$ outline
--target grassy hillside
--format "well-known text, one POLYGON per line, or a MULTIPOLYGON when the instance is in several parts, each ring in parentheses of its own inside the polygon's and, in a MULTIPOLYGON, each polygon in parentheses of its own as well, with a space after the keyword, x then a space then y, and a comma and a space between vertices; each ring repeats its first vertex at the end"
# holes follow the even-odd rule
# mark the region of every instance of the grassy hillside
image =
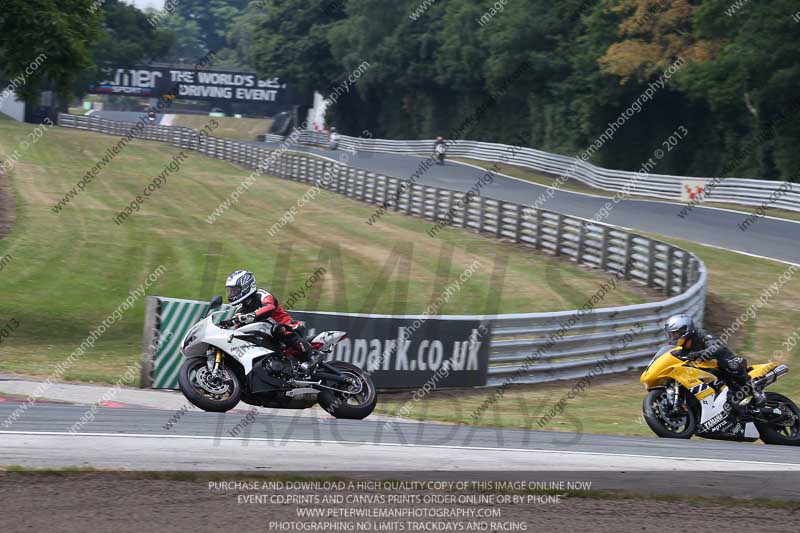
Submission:
MULTIPOLYGON (((237 118, 233 117, 215 117, 220 126, 215 130, 214 136, 232 139, 255 140, 257 135, 265 134, 272 123, 272 119, 237 118)), ((197 129, 202 129, 204 125, 209 121, 209 116, 201 115, 176 114, 172 125, 189 127, 197 129)))
MULTIPOLYGON (((388 212, 375 227, 364 223, 375 208, 325 191, 299 209, 298 218, 271 238, 268 231, 309 188, 305 185, 273 178, 261 178, 212 226, 205 220, 248 174, 227 163, 188 152, 180 169, 127 220, 118 225, 112 221, 180 152, 162 143, 139 141, 127 145, 63 211, 54 214, 52 207, 117 141, 115 137, 53 127, 37 142, 25 150, 20 146, 33 127, 0 119, 0 158, 19 150, 20 158, 9 178, 16 201, 16 225, 0 243, 0 256, 12 257, 0 272, 0 327, 13 321, 18 324, 0 346, 0 370, 45 375, 67 355, 161 264, 167 269, 147 294, 202 299, 221 293, 225 274, 237 268, 253 269, 258 279, 286 301, 321 266, 327 270, 310 294, 294 304, 294 309, 345 310, 355 312, 419 313, 477 259, 481 266, 443 308, 442 313, 482 313, 492 309, 488 304, 498 298, 502 312, 540 311, 578 308, 598 287, 600 276, 532 251, 459 230, 445 230, 434 240, 425 234, 430 222, 388 212), (490 290, 495 261, 508 258, 502 288, 490 290), (338 250, 338 259, 331 262, 319 258, 338 250)), ((111 381, 139 357, 144 301, 140 298, 101 338, 96 347, 69 370, 64 378, 111 381)), ((611 306, 646 301, 640 289, 622 288, 609 294, 604 303, 611 306)))

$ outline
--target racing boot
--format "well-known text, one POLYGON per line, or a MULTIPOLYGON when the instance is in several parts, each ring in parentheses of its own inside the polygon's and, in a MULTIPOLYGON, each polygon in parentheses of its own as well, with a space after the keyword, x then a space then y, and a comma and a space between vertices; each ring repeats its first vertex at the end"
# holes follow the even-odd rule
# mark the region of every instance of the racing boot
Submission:
POLYGON ((298 368, 301 374, 301 377, 308 377, 316 365, 316 362, 313 356, 313 351, 309 342, 305 341, 299 341, 296 345, 287 349, 287 353, 300 362, 298 368))
POLYGON ((752 397, 752 402, 751 402, 754 407, 761 407, 765 405, 767 401, 766 397, 762 390, 757 386, 754 383, 752 379, 750 379, 747 386, 750 389, 752 397))

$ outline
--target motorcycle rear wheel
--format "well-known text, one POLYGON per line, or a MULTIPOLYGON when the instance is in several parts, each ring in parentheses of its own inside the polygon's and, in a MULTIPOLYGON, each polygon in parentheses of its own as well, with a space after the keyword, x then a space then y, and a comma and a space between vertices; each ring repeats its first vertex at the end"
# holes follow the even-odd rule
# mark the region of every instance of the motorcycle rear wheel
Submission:
POLYGON ((787 408, 791 410, 795 417, 793 424, 789 425, 785 425, 766 423, 755 423, 762 441, 767 444, 776 445, 791 445, 796 446, 800 445, 800 408, 789 398, 780 394, 772 392, 766 392, 767 406, 777 407, 779 403, 785 404, 787 408))
POLYGON ((676 415, 666 413, 666 405, 668 401, 664 396, 665 389, 654 389, 649 391, 643 402, 643 415, 647 424, 654 433, 660 437, 665 438, 688 439, 693 436, 697 428, 697 419, 692 409, 684 402, 685 410, 680 414, 680 418, 676 420, 676 415), (671 420, 665 420, 665 417, 671 420))
MULTIPOLYGON (((319 405, 329 413, 337 418, 360 420, 370 415, 373 411, 377 403, 377 393, 371 378, 361 369, 351 364, 339 360, 328 363, 347 376, 353 378, 361 388, 360 393, 351 395, 339 394, 331 390, 321 390, 318 396, 319 405)), ((343 383, 331 382, 323 382, 327 386, 342 388, 343 383)))

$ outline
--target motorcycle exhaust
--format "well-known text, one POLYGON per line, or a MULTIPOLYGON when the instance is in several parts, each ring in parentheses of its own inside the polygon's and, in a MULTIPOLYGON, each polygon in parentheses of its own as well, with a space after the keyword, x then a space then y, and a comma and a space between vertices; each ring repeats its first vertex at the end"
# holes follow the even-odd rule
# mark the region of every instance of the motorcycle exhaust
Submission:
POLYGON ((781 376, 788 373, 789 369, 787 365, 782 364, 767 373, 758 380, 760 386, 764 387, 769 385, 773 383, 781 376))

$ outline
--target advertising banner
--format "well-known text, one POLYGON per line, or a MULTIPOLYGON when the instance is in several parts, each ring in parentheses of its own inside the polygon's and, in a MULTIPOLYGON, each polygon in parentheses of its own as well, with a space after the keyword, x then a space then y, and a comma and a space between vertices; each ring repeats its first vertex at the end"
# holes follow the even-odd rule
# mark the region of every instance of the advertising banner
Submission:
POLYGON ((104 69, 103 80, 89 86, 89 92, 95 94, 111 94, 146 97, 158 97, 176 87, 178 88, 177 98, 226 102, 251 102, 272 103, 284 106, 310 104, 311 96, 295 91, 277 78, 260 79, 252 72, 223 71, 203 69, 139 66, 128 68, 112 66, 104 69))
MULTIPOLYGON (((330 359, 348 362, 370 371, 377 388, 417 388, 432 379, 438 388, 479 386, 486 385, 491 334, 489 321, 478 317, 418 317, 344 314, 292 311, 292 316, 306 323, 308 338, 327 330, 345 331, 349 336, 338 344, 330 359)), ((153 388, 177 388, 177 373, 184 359, 179 350, 181 342, 186 333, 208 310, 207 302, 158 297, 147 309, 144 345, 156 347, 144 357, 153 359, 151 384, 153 388)))

